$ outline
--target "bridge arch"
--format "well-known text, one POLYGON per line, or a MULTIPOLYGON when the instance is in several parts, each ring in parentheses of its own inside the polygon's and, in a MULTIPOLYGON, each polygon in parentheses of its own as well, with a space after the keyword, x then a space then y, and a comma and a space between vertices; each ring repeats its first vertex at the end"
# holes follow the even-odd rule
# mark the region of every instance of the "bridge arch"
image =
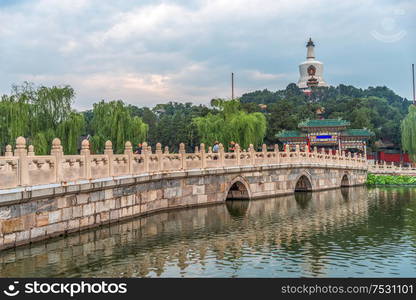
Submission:
POLYGON ((347 187, 351 186, 350 179, 348 175, 349 174, 344 173, 346 174, 342 174, 344 175, 342 176, 340 186, 343 187, 347 187))
POLYGON ((249 200, 251 197, 251 192, 249 184, 246 179, 240 176, 238 176, 233 179, 228 185, 227 190, 226 188, 225 200, 244 199, 249 200))
POLYGON ((305 173, 304 173, 300 175, 299 175, 295 182, 294 192, 309 192, 313 190, 312 181, 310 177, 305 173))

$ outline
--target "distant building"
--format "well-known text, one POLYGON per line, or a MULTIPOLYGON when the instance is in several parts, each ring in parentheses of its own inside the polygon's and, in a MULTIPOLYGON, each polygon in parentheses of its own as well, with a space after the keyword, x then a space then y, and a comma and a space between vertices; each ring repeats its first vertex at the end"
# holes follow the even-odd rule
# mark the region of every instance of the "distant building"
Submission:
POLYGON ((323 87, 328 86, 326 82, 324 81, 323 76, 323 63, 315 59, 315 55, 314 51, 315 45, 311 38, 310 38, 306 45, 307 51, 306 61, 302 62, 299 66, 300 77, 297 84, 300 89, 304 90, 305 93, 310 93, 310 88, 314 86, 323 87))
POLYGON ((342 150, 352 152, 360 152, 365 153, 367 142, 374 134, 373 132, 367 129, 348 129, 350 124, 348 121, 339 119, 317 119, 313 120, 309 120, 299 123, 299 130, 284 130, 278 133, 276 136, 281 142, 290 147, 293 148, 298 144, 302 150, 309 146, 311 151, 315 145, 318 149, 323 148, 327 150, 342 150))

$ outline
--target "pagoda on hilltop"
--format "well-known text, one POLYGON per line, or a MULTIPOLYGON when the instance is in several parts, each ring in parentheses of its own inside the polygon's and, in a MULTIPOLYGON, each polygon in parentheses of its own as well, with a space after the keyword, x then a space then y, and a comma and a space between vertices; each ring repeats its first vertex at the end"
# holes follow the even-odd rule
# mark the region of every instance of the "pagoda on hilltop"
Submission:
POLYGON ((298 144, 304 152, 307 146, 310 151, 316 146, 319 151, 322 147, 326 150, 337 150, 351 152, 357 152, 365 154, 367 142, 374 134, 373 132, 365 128, 361 129, 349 129, 350 122, 340 119, 316 119, 312 120, 307 120, 300 123, 298 125, 299 130, 284 130, 275 135, 285 146, 293 150, 294 150, 298 144))
POLYGON ((299 66, 300 77, 297 84, 299 88, 303 90, 307 94, 311 94, 311 87, 327 87, 327 85, 323 78, 323 63, 315 59, 315 53, 314 51, 315 45, 311 38, 310 38, 306 45, 307 51, 306 61, 302 62, 299 66))

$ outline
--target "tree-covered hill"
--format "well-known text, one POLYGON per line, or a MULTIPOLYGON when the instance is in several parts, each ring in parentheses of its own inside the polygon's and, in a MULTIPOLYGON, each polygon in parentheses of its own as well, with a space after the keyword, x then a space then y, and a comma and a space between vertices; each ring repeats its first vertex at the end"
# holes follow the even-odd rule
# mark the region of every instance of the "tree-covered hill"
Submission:
POLYGON ((261 110, 258 104, 267 104, 267 108, 262 107, 268 118, 268 128, 266 140, 270 142, 274 141, 276 133, 284 129, 296 129, 299 122, 305 119, 316 117, 316 110, 320 107, 324 108, 322 118, 341 118, 351 122, 351 128, 367 128, 372 130, 376 135, 373 140, 383 139, 400 146, 400 122, 406 115, 411 102, 395 93, 387 87, 371 87, 364 89, 343 85, 325 88, 324 87, 316 88, 310 96, 306 95, 294 84, 290 84, 286 89, 274 92, 266 90, 253 92, 242 95, 241 100, 245 108, 252 111, 261 110))

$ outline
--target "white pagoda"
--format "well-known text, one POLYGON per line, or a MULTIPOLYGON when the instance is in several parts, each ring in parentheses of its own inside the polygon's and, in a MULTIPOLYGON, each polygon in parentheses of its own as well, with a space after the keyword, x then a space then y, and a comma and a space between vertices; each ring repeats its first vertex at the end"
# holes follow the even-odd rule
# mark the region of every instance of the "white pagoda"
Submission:
POLYGON ((307 60, 301 63, 299 66, 300 77, 297 85, 300 89, 304 89, 305 92, 310 90, 310 87, 315 86, 324 87, 328 86, 323 78, 323 63, 315 59, 314 47, 315 47, 314 43, 311 38, 310 38, 306 45, 307 49, 307 60))

